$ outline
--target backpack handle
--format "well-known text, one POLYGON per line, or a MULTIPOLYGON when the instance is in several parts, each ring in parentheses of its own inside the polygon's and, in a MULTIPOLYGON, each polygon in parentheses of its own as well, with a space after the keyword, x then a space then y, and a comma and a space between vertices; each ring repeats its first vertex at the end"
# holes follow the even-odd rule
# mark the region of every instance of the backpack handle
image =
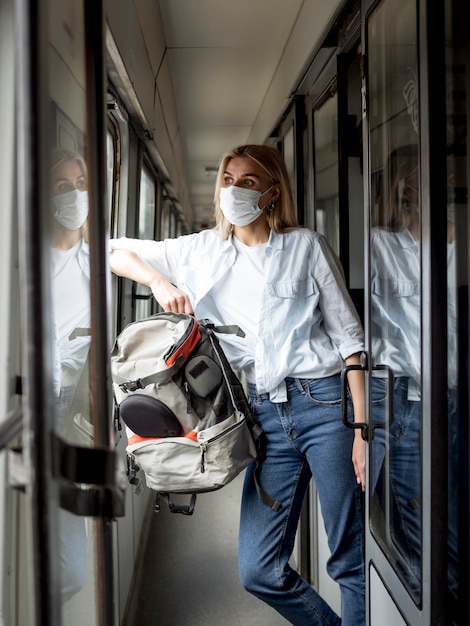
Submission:
POLYGON ((192 515, 194 511, 197 497, 196 493, 192 493, 190 501, 188 505, 179 505, 174 503, 170 498, 170 494, 167 492, 157 492, 155 504, 154 508, 155 512, 160 512, 160 498, 165 501, 171 513, 179 513, 185 515, 192 515))

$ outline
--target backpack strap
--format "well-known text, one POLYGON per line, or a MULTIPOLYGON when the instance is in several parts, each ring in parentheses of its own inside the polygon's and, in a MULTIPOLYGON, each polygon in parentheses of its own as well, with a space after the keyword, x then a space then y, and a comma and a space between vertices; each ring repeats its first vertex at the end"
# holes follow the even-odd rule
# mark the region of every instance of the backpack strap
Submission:
POLYGON ((237 325, 215 325, 211 320, 207 319, 199 320, 199 324, 217 333, 228 334, 235 334, 240 337, 245 337, 246 333, 237 325))
POLYGON ((77 338, 78 337, 82 337, 91 336, 92 334, 92 329, 87 327, 86 328, 82 327, 76 327, 69 336, 68 338, 69 340, 73 340, 77 338))
MULTIPOLYGON (((208 336, 214 349, 214 353, 218 358, 221 370, 225 379, 226 385, 234 408, 238 408, 244 415, 254 441, 257 453, 254 475, 255 484, 258 495, 262 502, 268 506, 274 511, 278 511, 281 506, 280 502, 269 495, 261 486, 259 480, 259 474, 262 462, 265 457, 264 432, 255 420, 250 407, 243 391, 243 405, 239 407, 239 404, 235 398, 232 386, 232 382, 228 375, 228 371, 235 377, 225 355, 218 344, 214 339, 212 332, 208 332, 208 336)), ((220 327, 209 324, 205 327, 209 327, 210 331, 218 332, 217 328, 240 328, 236 326, 220 327)), ((236 384, 241 388, 240 382, 236 378, 236 384)))
POLYGON ((260 473, 262 463, 265 457, 264 432, 258 424, 254 420, 250 411, 245 417, 254 440, 257 452, 255 468, 253 475, 256 489, 260 500, 275 512, 279 510, 281 506, 281 503, 271 496, 261 487, 259 479, 259 471, 260 473))
POLYGON ((163 370, 135 380, 129 380, 113 373, 113 380, 125 393, 137 391, 139 389, 143 389, 150 384, 162 384, 170 381, 172 377, 180 368, 180 362, 185 360, 182 355, 174 361, 173 365, 163 370))

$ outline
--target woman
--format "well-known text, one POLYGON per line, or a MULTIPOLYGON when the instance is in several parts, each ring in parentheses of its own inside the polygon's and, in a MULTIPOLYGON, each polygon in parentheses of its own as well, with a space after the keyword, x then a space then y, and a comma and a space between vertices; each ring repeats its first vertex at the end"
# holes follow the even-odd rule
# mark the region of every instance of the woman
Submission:
MULTIPOLYGON (((61 434, 69 440, 76 440, 77 430, 72 421, 70 410, 76 395, 77 387, 86 365, 90 342, 90 268, 86 226, 88 211, 87 173, 85 162, 81 156, 71 151, 61 150, 52 153, 51 170, 51 209, 53 216, 52 224, 51 265, 53 314, 56 332, 56 345, 58 365, 56 369, 55 383, 58 396, 57 403, 59 410, 59 426, 61 434)), ((83 399, 88 397, 87 390, 83 399)))
MULTIPOLYGON (((273 511, 258 499, 251 468, 246 473, 242 502, 239 541, 240 577, 246 589, 268 603, 293 624, 364 624, 364 588, 360 488, 365 482, 363 441, 342 424, 340 370, 346 364, 358 363, 364 340, 361 326, 345 287, 340 265, 323 236, 298 227, 286 167, 278 150, 262 145, 245 145, 228 152, 221 161, 215 190, 216 228, 162 242, 123 239, 112 240, 111 266, 114 272, 149 286, 164 310, 190 314, 222 324, 239 324, 246 333, 245 339, 220 337, 231 366, 246 375, 249 399, 257 419, 266 434, 266 456, 259 475, 262 487, 282 504, 279 511, 273 511), (342 621, 325 601, 289 565, 302 504, 312 474, 317 487, 331 551, 327 570, 342 588, 342 621)), ((364 419, 364 400, 362 375, 357 371, 349 378, 356 420, 364 419)))
MULTIPOLYGON (((54 348, 56 357, 55 382, 57 417, 57 433, 69 443, 90 444, 91 428, 88 420, 89 404, 89 392, 87 363, 90 344, 90 275, 89 250, 86 238, 86 221, 88 214, 87 169, 82 156, 70 151, 61 150, 51 153, 50 194, 52 218, 51 264, 52 308, 55 332, 54 348)), ((85 584, 88 552, 88 542, 85 519, 60 508, 59 515, 59 534, 60 580, 62 602, 66 601, 80 591, 85 584)))

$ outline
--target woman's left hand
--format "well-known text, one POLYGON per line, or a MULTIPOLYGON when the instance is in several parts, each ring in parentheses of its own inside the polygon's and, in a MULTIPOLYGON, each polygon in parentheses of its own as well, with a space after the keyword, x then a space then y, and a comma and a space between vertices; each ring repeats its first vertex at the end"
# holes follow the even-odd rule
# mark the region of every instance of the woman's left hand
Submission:
POLYGON ((357 430, 355 434, 352 457, 353 464, 357 482, 359 484, 361 484, 362 491, 365 491, 365 452, 366 446, 365 442, 362 438, 360 430, 357 430))

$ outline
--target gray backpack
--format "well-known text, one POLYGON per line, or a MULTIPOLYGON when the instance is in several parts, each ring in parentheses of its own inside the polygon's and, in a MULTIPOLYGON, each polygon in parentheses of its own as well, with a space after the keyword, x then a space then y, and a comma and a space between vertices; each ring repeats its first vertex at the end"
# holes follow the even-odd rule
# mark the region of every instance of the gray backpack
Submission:
MULTIPOLYGON (((143 470, 147 486, 157 492, 156 510, 159 510, 160 497, 164 499, 173 513, 193 514, 197 493, 220 489, 232 480, 255 459, 260 463, 262 459, 263 433, 254 419, 241 382, 231 368, 214 333, 234 333, 245 336, 238 326, 216 326, 208 320, 197 320, 190 315, 171 313, 159 313, 146 319, 129 324, 116 339, 111 358, 111 367, 116 408, 126 427, 129 480, 137 484, 136 471, 143 470), (190 505, 178 505, 172 501, 170 494, 191 494, 190 505)), ((280 505, 260 488, 255 474, 259 496, 275 511, 280 505)))

